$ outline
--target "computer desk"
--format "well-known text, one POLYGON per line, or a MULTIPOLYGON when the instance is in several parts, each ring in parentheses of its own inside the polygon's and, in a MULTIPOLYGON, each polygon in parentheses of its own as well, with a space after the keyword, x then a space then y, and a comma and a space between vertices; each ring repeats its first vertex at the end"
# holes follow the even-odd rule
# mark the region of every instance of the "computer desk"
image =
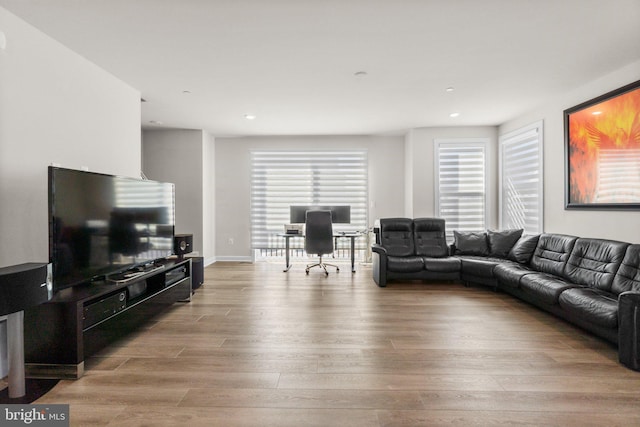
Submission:
MULTIPOLYGON (((348 233, 346 232, 344 233, 340 232, 333 235, 334 239, 343 238, 350 238, 351 269, 352 273, 355 273, 355 239, 361 235, 361 233, 352 232, 348 233)), ((285 239, 285 245, 286 261, 285 268, 282 272, 288 272, 292 265, 290 262, 290 238, 305 238, 304 234, 284 233, 277 234, 285 239)))

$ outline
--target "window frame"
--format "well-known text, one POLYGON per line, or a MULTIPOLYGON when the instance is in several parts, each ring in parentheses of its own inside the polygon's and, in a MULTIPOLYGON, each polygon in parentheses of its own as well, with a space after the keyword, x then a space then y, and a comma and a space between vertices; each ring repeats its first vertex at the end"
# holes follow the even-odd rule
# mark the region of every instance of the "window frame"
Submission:
POLYGON ((522 142, 532 131, 537 134, 538 155, 539 163, 537 191, 539 198, 537 229, 528 233, 525 229, 526 234, 538 234, 544 232, 544 126, 544 122, 541 120, 500 135, 498 141, 499 149, 499 173, 498 182, 499 186, 498 203, 498 212, 499 226, 501 229, 505 228, 505 221, 503 207, 505 202, 504 195, 505 161, 504 151, 507 144, 522 142))
MULTIPOLYGON (((476 137, 478 138, 442 138, 434 139, 434 212, 436 217, 447 218, 442 216, 440 209, 440 201, 441 197, 440 188, 440 151, 441 147, 445 147, 449 148, 458 147, 465 149, 474 148, 479 148, 482 150, 483 160, 482 164, 483 168, 483 208, 482 212, 483 218, 483 229, 487 228, 489 216, 488 196, 487 192, 488 186, 488 161, 487 154, 489 142, 489 138, 476 137)), ((453 240, 453 230, 447 226, 447 239, 453 240)))

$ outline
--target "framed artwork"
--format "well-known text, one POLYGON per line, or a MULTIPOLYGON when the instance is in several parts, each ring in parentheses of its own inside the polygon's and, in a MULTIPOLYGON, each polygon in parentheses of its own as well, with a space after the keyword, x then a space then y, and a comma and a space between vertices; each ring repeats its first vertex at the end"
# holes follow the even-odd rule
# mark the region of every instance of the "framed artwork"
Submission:
POLYGON ((565 151, 565 209, 640 209, 640 80, 564 111, 565 151))

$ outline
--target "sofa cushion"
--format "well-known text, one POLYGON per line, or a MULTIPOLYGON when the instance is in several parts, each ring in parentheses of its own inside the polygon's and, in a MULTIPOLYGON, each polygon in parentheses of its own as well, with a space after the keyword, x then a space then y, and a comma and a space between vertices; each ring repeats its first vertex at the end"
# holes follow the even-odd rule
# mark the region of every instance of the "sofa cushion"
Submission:
POLYGON ((454 257, 435 258, 427 257, 423 257, 424 267, 427 271, 438 272, 459 272, 461 269, 461 259, 454 257))
POLYGON ((455 255, 472 255, 485 256, 489 255, 489 250, 486 232, 463 232, 453 231, 454 237, 455 255))
POLYGON ((413 226, 413 220, 406 218, 386 218, 380 220, 380 244, 386 249, 388 256, 395 256, 399 257, 415 255, 414 247, 413 226))
POLYGON ((564 270, 564 278, 573 283, 606 291, 610 291, 612 282, 615 275, 625 254, 626 249, 629 244, 617 241, 587 238, 578 238, 572 250, 564 270))
POLYGON ((557 276, 562 277, 565 265, 568 259, 577 237, 573 236, 558 234, 541 234, 530 263, 533 270, 557 276))
POLYGON ((562 292, 559 298, 559 303, 561 307, 569 313, 579 318, 584 319, 598 325, 609 328, 616 328, 618 325, 618 304, 617 297, 611 293, 597 289, 589 288, 573 288, 562 292))
POLYGON ((407 273, 423 271, 424 267, 424 262, 422 257, 414 256, 399 257, 395 256, 387 256, 387 269, 390 271, 407 273))
POLYGON ((548 305, 554 305, 558 304, 558 299, 561 293, 576 286, 573 284, 568 282, 563 279, 556 276, 543 273, 534 272, 521 277, 520 282, 520 289, 532 295, 537 299, 548 305))
POLYGON ((487 230, 487 237, 489 249, 489 255, 501 258, 506 258, 509 252, 517 241, 519 240, 523 232, 522 228, 521 229, 505 230, 499 231, 487 230))
POLYGON ((630 291, 636 291, 640 292, 640 244, 634 244, 628 246, 626 250, 625 255, 617 272, 613 280, 611 290, 613 294, 618 295, 623 292, 630 291))
POLYGON ((515 262, 504 262, 499 264, 494 268, 493 273, 499 284, 513 288, 518 288, 520 285, 520 280, 524 275, 533 273, 533 270, 526 266, 515 262))
POLYGON ((517 262, 521 264, 527 264, 529 263, 536 248, 540 235, 526 235, 521 237, 514 245, 509 252, 506 259, 517 262))
POLYGON ((493 271, 494 267, 505 261, 504 260, 497 258, 464 255, 458 257, 461 261, 461 270, 464 274, 474 276, 494 278, 493 271))
POLYGON ((414 220, 414 242, 416 255, 431 257, 444 257, 448 256, 449 250, 446 240, 445 229, 445 220, 440 218, 419 218, 414 220))

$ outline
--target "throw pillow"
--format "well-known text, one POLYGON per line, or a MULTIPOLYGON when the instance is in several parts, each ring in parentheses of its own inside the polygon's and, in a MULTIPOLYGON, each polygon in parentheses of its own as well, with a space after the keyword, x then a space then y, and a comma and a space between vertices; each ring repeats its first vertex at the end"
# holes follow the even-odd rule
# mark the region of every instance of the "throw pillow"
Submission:
POLYGON ((529 263, 535 251, 539 239, 539 235, 525 235, 520 238, 511 249, 506 257, 510 260, 517 262, 521 264, 525 264, 529 263))
POLYGON ((489 245, 490 255, 502 258, 506 258, 509 252, 517 241, 519 240, 523 232, 523 229, 514 229, 512 230, 495 231, 489 230, 487 234, 489 245))
POLYGON ((487 256, 489 253, 489 249, 487 241, 486 232, 460 232, 454 231, 454 238, 455 254, 464 255, 472 255, 487 256))

